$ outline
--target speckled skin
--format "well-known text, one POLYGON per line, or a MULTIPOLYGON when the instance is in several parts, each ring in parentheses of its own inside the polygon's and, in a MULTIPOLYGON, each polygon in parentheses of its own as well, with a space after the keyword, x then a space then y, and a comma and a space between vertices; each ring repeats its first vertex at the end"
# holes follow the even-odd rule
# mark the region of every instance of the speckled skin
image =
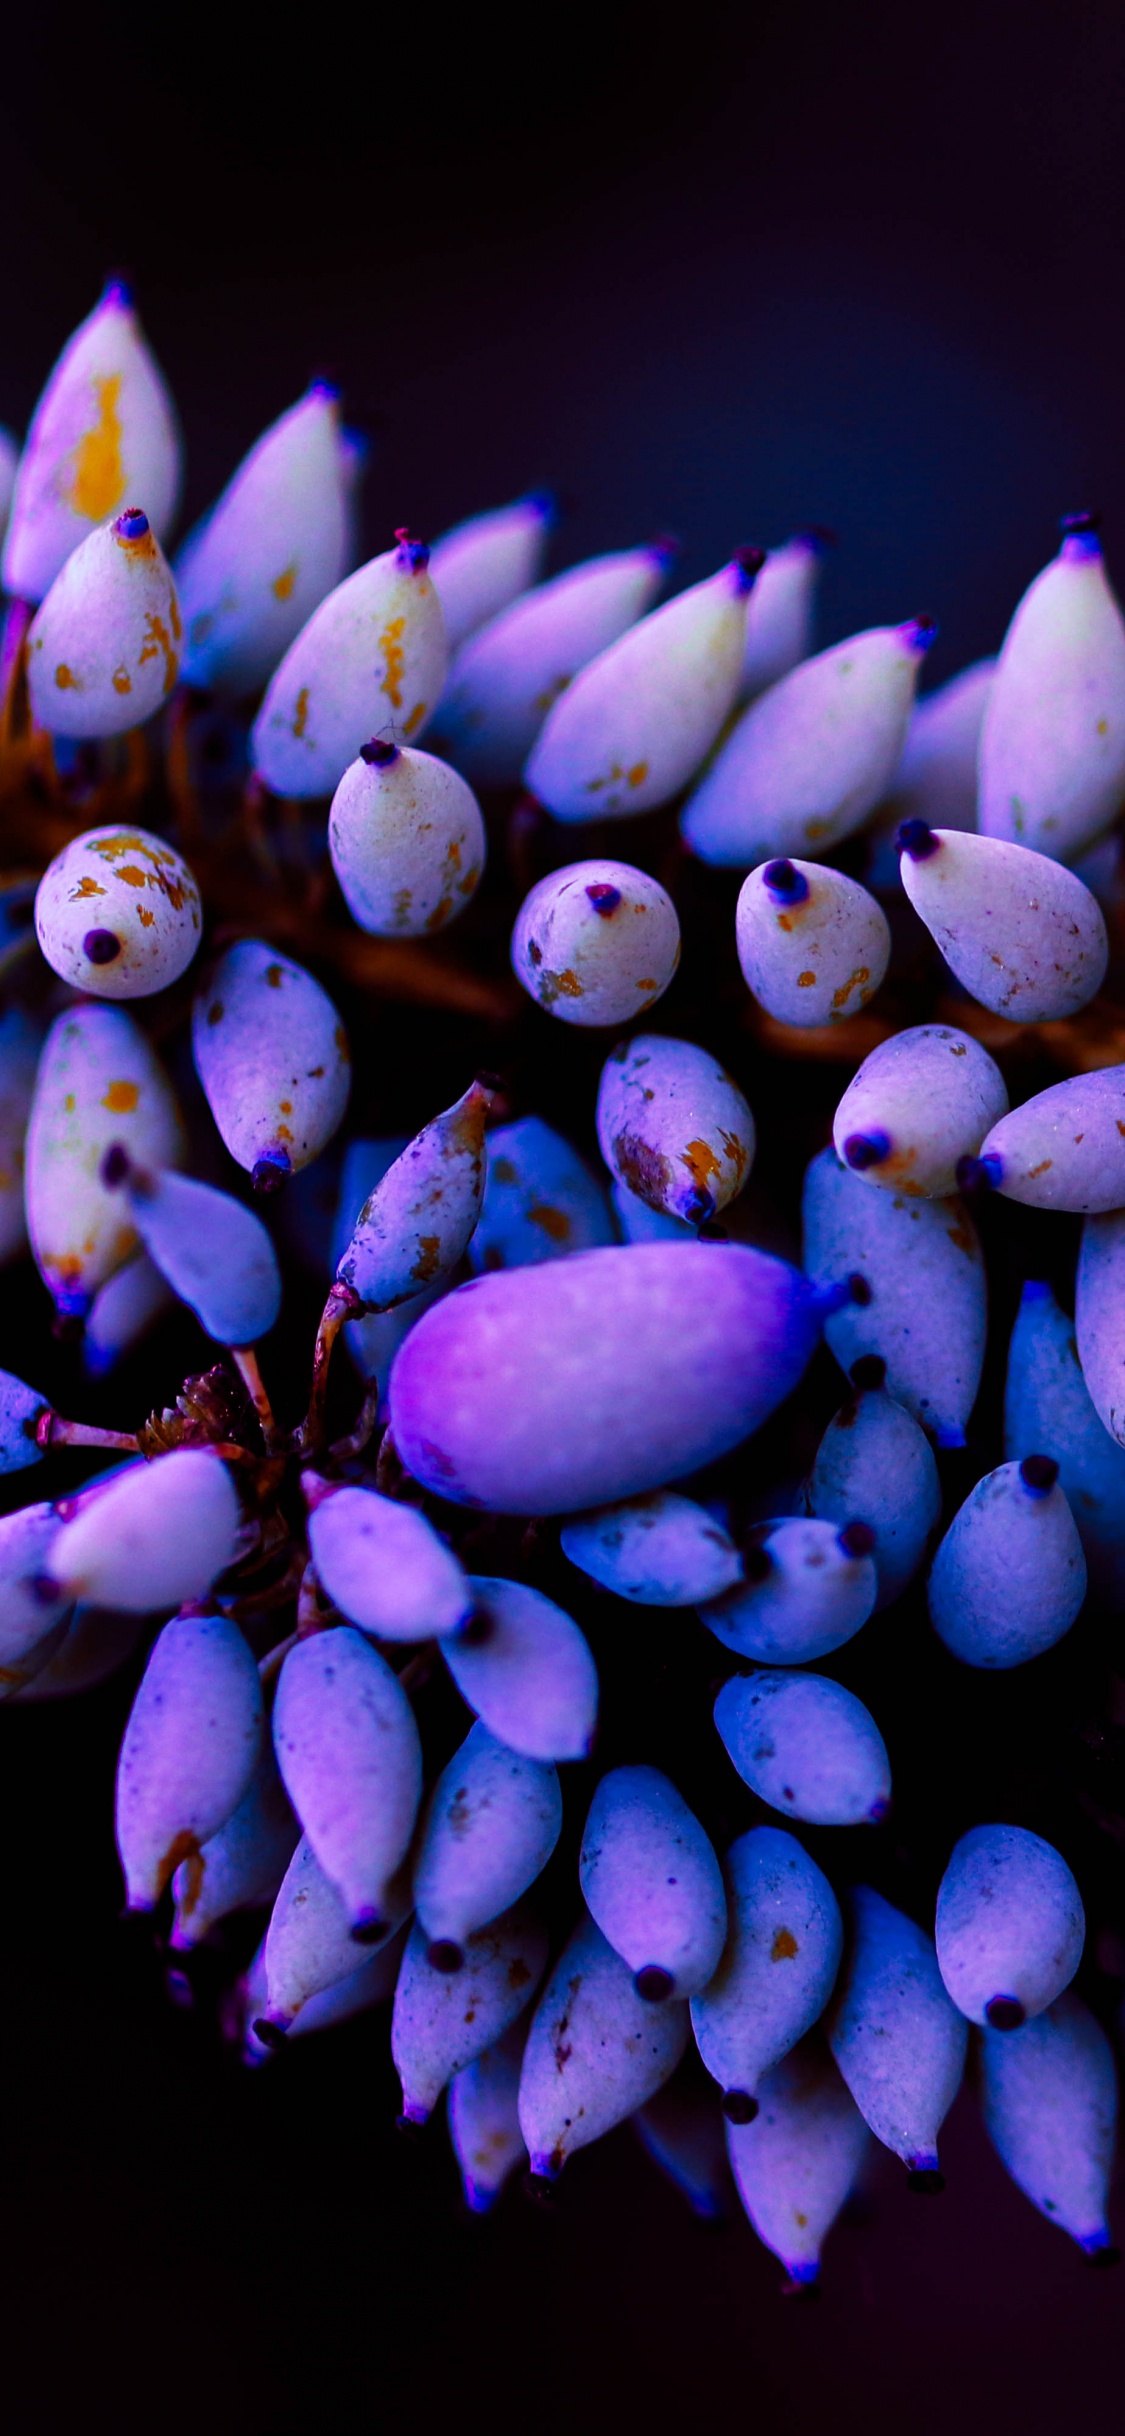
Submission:
POLYGON ((805 881, 808 893, 799 903, 777 902, 763 880, 768 863, 749 873, 740 890, 736 912, 736 935, 740 967, 753 996, 777 1021, 803 1028, 840 1022, 863 1008, 884 980, 892 943, 886 917, 876 900, 856 881, 828 866, 792 858, 793 868, 805 881))
POLYGON ((571 824, 632 816, 669 801, 695 775, 714 744, 738 696, 746 641, 746 607, 750 583, 737 561, 652 612, 584 668, 549 713, 525 766, 525 784, 558 820, 571 824))
POLYGON ((838 1903, 828 1879, 794 1836, 772 1826, 759 1826, 737 1838, 723 1861, 729 1926, 721 1961, 712 1982, 691 2001, 692 2026, 703 2064, 721 2089, 755 2095, 761 2078, 802 2038, 821 2014, 831 1994, 842 1954, 843 1930, 838 1903))
POLYGON ((225 1464, 207 1450, 178 1448, 144 1465, 128 1464, 101 1487, 61 1527, 51 1550, 52 1575, 69 1593, 90 1603, 140 1614, 202 1598, 235 1557, 241 1521, 238 1499, 225 1464))
POLYGON ((1062 1311, 1044 1281, 1026 1283, 1009 1350, 1004 1419, 1004 1455, 1009 1462, 1034 1453, 1046 1453, 1059 1463, 1059 1484, 1067 1497, 1086 1555, 1090 1590, 1103 1602, 1115 1606, 1125 1601, 1125 1451, 1104 1425, 1094 1405, 1080 1365, 1073 1321, 1062 1311))
POLYGON ((273 1243, 260 1218, 231 1196, 191 1179, 169 1172, 126 1183, 126 1197, 139 1237, 177 1296, 195 1312, 205 1330, 217 1343, 242 1347, 254 1343, 274 1326, 281 1308, 282 1282, 273 1243))
POLYGON ((824 556, 824 545, 815 535, 799 534, 768 553, 747 601, 746 633, 739 698, 750 700, 778 681, 808 656, 811 647, 817 589, 824 556))
POLYGON ((877 1579, 876 1612, 894 1602, 923 1564, 930 1536, 941 1518, 941 1488, 934 1454, 918 1422, 883 1388, 856 1390, 829 1425, 817 1451, 806 1493, 810 1513, 841 1526, 859 1518, 875 1532, 873 1556, 877 1579))
POLYGON ((1018 605, 1004 643, 982 731, 980 754, 980 829, 986 835, 1012 840, 1070 861, 1084 852, 1118 815, 1125 790, 1125 621, 1112 591, 1095 534, 1067 534, 1055 559, 1041 572, 1018 605))
POLYGON ((351 1072, 347 1038, 337 1010, 317 981, 299 965, 257 940, 241 940, 219 957, 201 984, 193 1008, 192 1041, 196 1068, 222 1140, 239 1165, 251 1172, 260 1159, 278 1158, 297 1171, 314 1159, 339 1127, 349 1098, 351 1072))
POLYGON ((555 1765, 527 1758, 500 1744, 479 1720, 436 1781, 414 1870, 414 1899, 419 1921, 428 1938, 459 1944, 511 1906, 539 1876, 557 1843, 563 1819, 562 1797, 555 1765))
POLYGON ((451 2078, 447 2095, 449 2136, 461 2174, 466 2202, 472 2212, 483 2213, 494 2203, 513 2171, 527 2158, 518 2119, 518 2090, 527 2023, 522 2017, 490 2048, 451 2078))
POLYGON ((472 1600, 467 1577, 451 1549, 422 1511, 361 1486, 334 1486, 309 1515, 309 1550, 325 1595, 357 1628, 382 1640, 409 1643, 452 1632, 470 1613, 472 1600))
MULTIPOLYGON (((308 2003, 355 1973, 361 1950, 352 1938, 348 1911, 339 1892, 319 1864, 307 1836, 300 1837, 276 1895, 264 1949, 266 1998, 260 2010, 273 2027, 287 2032, 308 2003)), ((389 1945, 409 1908, 409 1890, 396 1880, 386 1890, 387 1927, 379 1946, 389 1945)))
POLYGON ((252 733, 253 765, 267 787, 284 796, 305 800, 330 795, 365 740, 375 734, 400 743, 418 740, 432 715, 444 684, 447 654, 440 603, 422 554, 405 545, 372 559, 349 576, 320 603, 289 648, 271 680, 252 733))
POLYGON ((982 1478, 959 1509, 937 1550, 928 1584, 930 1616, 936 1631, 955 1657, 969 1665, 1002 1669, 1024 1663, 1059 1641, 1075 1622, 1086 1593, 1086 1567, 1081 1542, 1065 1496, 1057 1483, 1045 1493, 1025 1487, 1018 1464, 1004 1464, 982 1478))
POLYGON ((654 2005, 637 1995, 628 1967, 613 1950, 594 1921, 585 1914, 557 1962, 535 2012, 528 2035, 519 2089, 519 2122, 534 2174, 555 2179, 569 2156, 621 2123, 661 2087, 678 2065, 689 2036, 688 2006, 676 1998, 654 2005))
POLYGON ((858 2179, 870 2145, 870 2133, 822 2041, 810 2038, 771 2069, 759 2086, 759 2112, 751 2124, 726 2124, 728 2153, 742 2204, 758 2237, 786 2267, 791 2282, 802 2288, 818 2281, 823 2243, 858 2179))
POLYGON ((706 863, 748 869, 767 856, 825 854, 862 825, 886 792, 901 755, 913 703, 917 673, 928 639, 911 625, 867 630, 804 662, 750 705, 691 797, 681 817, 681 832, 690 850, 706 863))
POLYGON ((569 1561, 614 1594, 642 1604, 671 1607, 695 1605, 718 1596, 741 1579, 741 1558, 729 1535, 706 1508, 672 1490, 662 1490, 567 1522, 560 1533, 560 1544, 569 1561))
POLYGON ((934 829, 937 850, 917 860, 904 851, 899 862, 903 888, 958 981, 980 1004, 1014 1022, 1037 1022, 1070 1016, 1087 1003, 1100 988, 1109 961, 1105 920, 1095 898, 1078 877, 1048 856, 1000 838, 934 829))
POLYGON ((586 664, 610 645, 652 606, 665 576, 668 562, 662 550, 647 547, 588 560, 526 594, 492 618, 457 652, 433 727, 443 749, 471 781, 484 786, 515 784, 551 706, 586 664))
POLYGON ((26 1505, 0 1519, 0 1684, 13 1692, 20 1687, 20 1677, 33 1671, 27 1664, 32 1654, 67 1610, 69 1602, 63 1592, 52 1601, 34 1587, 37 1578, 47 1574, 49 1551, 59 1528, 58 1516, 50 1503, 26 1505))
POLYGON ((827 2027, 832 2053, 860 2111, 878 2139, 914 2170, 936 2170, 938 2133, 961 2083, 969 2030, 942 1983, 932 1938, 870 1887, 860 1885, 850 1892, 850 1947, 827 2027))
POLYGON ((173 523, 180 489, 181 449, 175 409, 125 294, 111 282, 98 305, 69 339, 37 404, 19 466, 2 561, 2 589, 25 600, 41 601, 72 552, 98 527, 136 500, 160 537, 173 523))
POLYGON ((346 574, 348 541, 345 470, 340 448, 338 406, 333 392, 319 382, 259 437, 210 511, 184 543, 175 562, 185 634, 184 675, 186 682, 234 698, 250 696, 262 687, 315 608, 346 574))
MULTIPOLYGON (((743 1656, 782 1666, 799 1665, 823 1656, 844 1645, 865 1625, 876 1604, 877 1572, 870 1554, 853 1555, 841 1542, 835 1522, 793 1516, 767 1524, 759 1542, 772 1567, 762 1580, 749 1579, 715 1603, 701 1607, 702 1620, 720 1641, 743 1656)), ((847 1519, 866 1519, 858 1506, 847 1519)))
POLYGON ((141 725, 163 706, 177 682, 183 625, 172 573, 144 516, 129 514, 91 533, 60 570, 30 627, 27 642, 27 681, 33 720, 53 735, 74 738, 109 738, 141 725))
POLYGON ((176 1914, 171 1943, 174 1950, 187 1951, 202 1942, 221 1921, 237 1911, 257 1908, 274 1902, 299 1839, 299 1829, 283 1787, 270 1740, 265 1737, 253 1779, 237 1807, 192 1860, 180 1863, 173 1880, 176 1914))
POLYGON ((672 901, 657 881, 626 864, 600 858, 562 867, 536 884, 522 904, 512 933, 512 968, 530 996, 561 1021, 586 1027, 621 1023, 647 1011, 665 992, 679 964, 680 927, 672 901))
POLYGON ((1071 1077, 1035 1095, 994 1124, 980 1146, 981 1157, 1001 1164, 990 1171, 993 1186, 1006 1196, 1034 1207, 1085 1213, 1105 1213, 1125 1206, 1125 1069, 1117 1066, 1071 1077))
POLYGON ((666 1972, 672 1983, 667 1994, 690 1998, 706 1987, 717 1969, 727 1935, 727 1910, 719 1864, 703 1828, 670 1778, 651 1766, 623 1766, 609 1771, 600 1781, 587 1814, 579 1860, 579 1882, 589 1911, 613 1948, 635 1974, 652 1965, 666 1972))
POLYGON ((446 1639, 441 1649, 462 1698, 500 1742, 529 1758, 548 1761, 580 1760, 589 1754, 597 1718, 598 1678, 591 1651, 577 1624, 555 1602, 524 1583, 500 1577, 471 1576, 470 1587, 489 1628, 482 1641, 457 1634, 446 1639))
POLYGON ((826 1319, 824 1336, 845 1371, 862 1355, 876 1353, 887 1362, 886 1388, 942 1444, 961 1445, 979 1386, 985 1350, 986 1286, 980 1243, 972 1220, 960 1199, 924 1200, 869 1190, 862 1177, 844 1168, 831 1147, 812 1161, 806 1175, 803 1199, 804 1261, 809 1275, 824 1280, 859 1275, 869 1290, 869 1301, 848 1303, 826 1319))
POLYGON ((480 1217, 468 1247, 469 1265, 477 1275, 494 1269, 529 1265, 616 1241, 606 1191, 571 1144, 538 1116, 528 1116, 494 1129, 487 1139, 484 1195, 480 1217))
POLYGON ((100 1169, 105 1150, 118 1141, 142 1167, 157 1169, 179 1166, 183 1147, 181 1128, 170 1085, 145 1035, 123 1009, 80 1003, 55 1018, 40 1060, 26 1143, 26 1201, 28 1229, 37 1266, 60 1311, 84 1316, 96 1292, 135 1251, 138 1238, 122 1198, 101 1184, 100 1169))
POLYGON ((409 1700, 392 1669, 360 1633, 346 1625, 302 1640, 287 1656, 280 1672, 273 1714, 274 1745, 287 1792, 320 1865, 341 1896, 354 1928, 388 1922, 388 1888, 410 1843, 422 1788, 422 1763, 418 1732, 409 1700))
POLYGON ((485 1168, 484 1123, 491 1102, 489 1091, 475 1081, 461 1099, 424 1128, 385 1172, 360 1211, 351 1239, 337 1263, 337 1279, 351 1287, 373 1311, 380 1312, 409 1301, 457 1265, 478 1223, 483 1200, 485 1168))
POLYGON ((759 1798, 791 1819, 817 1825, 852 1826, 884 1817, 891 1792, 890 1766, 883 1739, 868 1709, 851 1693, 828 1677, 762 1669, 749 1676, 733 1676, 718 1693, 714 1712, 717 1729, 735 1768, 759 1798))
POLYGON ((0 1016, 0 1263, 7 1262, 26 1248, 27 1236, 24 1195, 25 1142, 43 1037, 40 1026, 15 1002, 0 1016))
POLYGON ((401 2081, 405 2119, 424 2123, 451 2077, 495 2044, 528 2004, 543 1973, 549 1951, 546 1932, 525 1907, 519 1905, 467 1939, 463 1967, 454 1975, 438 1970, 427 1959, 428 1938, 416 1921, 407 1942, 395 1992, 391 2034, 392 2056, 401 2081))
POLYGON ((955 1846, 937 1892, 935 1940, 939 1966, 948 1994, 966 2018, 984 2028, 988 2003, 999 1996, 1018 2000, 1029 2019, 1043 2012, 1071 1982, 1081 1960, 1086 1923, 1079 1887, 1065 1861, 1050 1843, 1020 1826, 983 1824, 966 1833, 955 1846))
POLYGON ((363 930, 379 936, 425 936, 443 930, 463 912, 478 886, 486 857, 486 834, 477 799, 459 772, 429 753, 402 746, 394 761, 381 766, 357 756, 342 776, 331 804, 328 835, 332 864, 352 916, 363 930))
POLYGON ((1119 1445, 1125 1445, 1125 1214, 1125 1210, 1086 1218, 1083 1226, 1077 1270, 1075 1301, 1075 1334, 1084 1380, 1100 1422, 1119 1445))
POLYGON ((552 503, 540 493, 469 518, 439 538, 432 546, 428 571, 441 601, 450 655, 539 580, 553 519, 552 503))
POLYGON ((836 1152, 847 1165, 846 1146, 851 1137, 885 1138, 887 1153, 859 1170, 865 1183, 910 1197, 945 1198, 955 1190, 958 1161, 976 1152, 986 1135, 1008 1109, 1008 1093, 996 1062, 970 1035, 947 1025, 912 1026, 879 1044, 863 1062, 838 1103, 833 1128, 836 1152))
POLYGON ((630 1245, 577 1254, 570 1260, 499 1273, 460 1287, 424 1316, 397 1354, 389 1389, 395 1440, 414 1475, 452 1500, 510 1513, 568 1513, 644 1492, 697 1470, 747 1437, 796 1385, 815 1346, 819 1323, 813 1298, 796 1270, 747 1246, 687 1243, 630 1245))
POLYGON ((157 1638, 133 1705, 121 1747, 116 1790, 116 1831, 130 1910, 152 1910, 181 1859, 214 1835, 242 1801, 256 1768, 262 1733, 262 1695, 255 1658, 237 1625, 225 1616, 176 1615, 157 1638))
POLYGON ((756 1143, 755 1123, 745 1096, 717 1060, 694 1043, 645 1032, 621 1041, 607 1060, 600 1079, 596 1115, 599 1144, 611 1173, 645 1202, 667 1215, 698 1223, 720 1211, 741 1190, 752 1165, 756 1143))
POLYGON ((1117 2123, 1117 2085, 1112 2049, 1103 2029, 1080 1998, 1068 1990, 1045 2012, 1013 2034, 985 2030, 980 2041, 980 2097, 986 2129, 1009 2174, 1034 2205, 1092 2256, 1110 2245, 1107 2211, 1117 2123))

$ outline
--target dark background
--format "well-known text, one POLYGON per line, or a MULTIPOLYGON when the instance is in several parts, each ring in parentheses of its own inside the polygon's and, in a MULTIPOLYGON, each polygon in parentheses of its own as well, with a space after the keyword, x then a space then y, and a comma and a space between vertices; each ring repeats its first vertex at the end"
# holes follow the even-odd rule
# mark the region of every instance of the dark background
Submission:
MULTIPOLYGON (((820 519, 840 534, 825 588, 824 635, 929 609, 943 622, 935 676, 998 644, 1017 592, 1050 552, 1059 511, 1100 505, 1111 564, 1125 564, 1125 17, 1117 6, 752 6, 664 12, 579 2, 541 15, 271 12, 200 6, 163 33, 151 8, 52 9, 6 28, 0 101, 5 190, 0 417, 21 428, 49 364, 111 265, 127 267, 184 415, 192 515, 258 432, 322 368, 342 380, 349 416, 376 440, 366 508, 372 548, 403 522, 425 533, 540 480, 558 484, 567 506, 558 560, 676 529, 693 577, 746 541, 820 519)), ((949 2190, 937 2207, 910 2199, 889 2160, 873 2183, 869 2221, 839 2231, 819 2312, 789 2308, 747 2227, 701 2231, 623 2133, 572 2167, 552 2216, 513 2198, 483 2227, 464 2221, 438 2135, 410 2150, 391 2131, 395 2090, 368 2023, 302 2046, 257 2077, 228 2068, 200 2020, 167 2009, 155 1966, 117 1931, 110 1787, 127 1680, 78 1703, 7 1715, 0 1740, 3 2371, 10 2425, 238 2432, 434 2426, 465 2433, 738 2422, 777 2436, 840 2428, 1094 2430, 1120 2402, 1122 2301, 1012 2189, 960 2100, 948 2137, 949 2190)), ((1024 1708, 976 1706, 969 1748, 927 1711, 947 1695, 934 1656, 890 1691, 895 1759, 917 1733, 966 1824, 993 1747, 1006 1782, 1023 1757, 1024 1708)))

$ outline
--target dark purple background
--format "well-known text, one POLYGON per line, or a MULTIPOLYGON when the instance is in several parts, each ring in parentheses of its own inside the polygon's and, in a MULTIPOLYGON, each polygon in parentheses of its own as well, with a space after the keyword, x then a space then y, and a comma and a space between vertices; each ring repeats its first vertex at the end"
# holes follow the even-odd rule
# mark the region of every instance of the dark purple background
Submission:
MULTIPOLYGON (((367 512, 372 547, 404 521, 424 532, 544 479, 567 498, 564 556, 677 529, 693 576, 748 538, 771 542, 810 518, 835 525, 842 543, 826 584, 825 632, 931 609, 943 622, 936 675, 997 644, 1016 594, 1049 552, 1059 510, 1100 504, 1111 561, 1125 567, 1125 16, 1106 0, 1067 9, 983 0, 927 12, 880 4, 648 10, 587 1, 513 21, 465 9, 448 29, 417 13, 236 10, 207 3, 158 37, 152 7, 55 10, 6 31, 0 106, 6 196, 0 417, 21 424, 65 332, 89 307, 107 265, 127 265, 185 416, 191 513, 203 506, 257 430, 322 367, 342 379, 351 418, 377 433, 367 512)), ((1090 2274, 1002 2176, 962 2099, 948 2137, 949 2192, 937 2207, 909 2199, 890 2160, 876 2176, 870 2222, 840 2230, 819 2312, 782 2303, 776 2267, 743 2226, 704 2233, 623 2134, 573 2167, 551 2218, 513 2198, 489 2226, 466 2224, 437 2138, 410 2152, 392 2134, 393 2086, 362 2023, 252 2078, 231 2073, 112 1926, 120 1894, 109 1836, 113 1751, 129 1690, 115 1684, 83 1703, 11 1718, 0 1741, 0 1843, 5 1854, 0 2052, 5 2335, 0 2383, 13 2427, 268 2431, 433 2426, 466 2435, 687 2424, 796 2436, 884 2427, 1085 2436, 1121 2407, 1121 2284, 1090 2274)), ((965 1762, 949 1733, 950 1784, 965 1762)))

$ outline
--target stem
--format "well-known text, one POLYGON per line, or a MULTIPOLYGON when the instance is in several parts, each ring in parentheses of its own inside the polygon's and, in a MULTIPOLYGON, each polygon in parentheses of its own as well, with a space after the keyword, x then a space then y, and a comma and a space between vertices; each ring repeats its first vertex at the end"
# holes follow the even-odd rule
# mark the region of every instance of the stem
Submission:
POLYGON ((377 1422, 379 1399, 378 1380, 373 1376, 368 1382, 359 1414, 353 1431, 332 1444, 328 1452, 335 1462, 340 1463, 356 1458, 364 1452, 370 1441, 377 1422))
POLYGON ((286 1657, 296 1647, 300 1637, 298 1633, 294 1632, 268 1652, 259 1662, 259 1676, 263 1686, 269 1683, 280 1671, 286 1657))
POLYGON ((272 1451, 277 1439, 277 1428, 269 1397, 253 1347, 233 1347, 229 1348, 233 1360, 251 1397, 267 1449, 272 1451))
POLYGON ((298 1594, 296 1635, 298 1639, 304 1639, 324 1629, 327 1620, 320 1602, 320 1586, 314 1565, 311 1560, 305 1566, 298 1594))
POLYGON ((360 1316, 366 1306, 352 1288, 337 1280, 332 1286, 322 1313, 316 1340, 308 1412, 305 1420, 293 1435, 293 1450, 301 1453, 320 1452, 324 1446, 326 1404, 329 1368, 336 1339, 347 1320, 360 1316))
POLYGON ((141 1451, 136 1434, 114 1431, 66 1419, 47 1409, 40 1415, 35 1432, 36 1443, 44 1450, 62 1445, 134 1453, 141 1451))

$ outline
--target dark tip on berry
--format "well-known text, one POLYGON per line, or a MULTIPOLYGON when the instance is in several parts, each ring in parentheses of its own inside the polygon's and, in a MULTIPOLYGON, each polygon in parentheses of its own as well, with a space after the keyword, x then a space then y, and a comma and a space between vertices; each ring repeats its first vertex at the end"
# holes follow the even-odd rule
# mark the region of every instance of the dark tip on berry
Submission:
POLYGON ((123 540, 131 542, 141 540, 150 532, 149 518, 141 508, 131 507, 123 511, 115 521, 115 531, 123 540))
POLYGON ((716 1211, 714 1197, 703 1188, 691 1188, 684 1196, 679 1213, 686 1223, 700 1226, 714 1218, 716 1211))
POLYGON ((398 545, 400 561, 408 564, 411 572, 418 573, 424 570, 428 563, 430 554, 429 545, 411 536, 407 527, 395 528, 395 539, 398 545))
POLYGON ((622 893, 620 889, 607 881, 588 885, 585 892, 595 911, 604 918, 610 918, 621 903, 622 893))
POLYGON ((85 1332, 85 1313, 80 1311, 59 1309, 53 1319, 51 1331, 53 1338, 59 1343, 69 1343, 76 1342, 82 1338, 85 1332))
POLYGON ((759 2112, 758 2100, 745 2090, 735 2088, 723 2092, 722 2109, 727 2119, 738 2125, 750 2124, 759 2112))
POLYGON ((918 2195, 936 2196, 945 2190, 945 2176, 936 2168, 912 2168, 907 2173, 907 2185, 909 2190, 918 2195))
POLYGON ((880 1129, 869 1134, 857 1133, 847 1136, 843 1145, 843 1154, 848 1167, 861 1172, 885 1161, 891 1150, 890 1137, 880 1129))
POLYGON ((529 2171, 524 2175, 522 2186, 524 2195, 541 2207, 551 2207, 555 2205, 555 2179, 547 2175, 529 2171))
POLYGON ((759 1543, 747 1548, 742 1559, 743 1575, 746 1582, 759 1583, 765 1580, 773 1570, 773 1560, 767 1547, 759 1543))
POLYGON ((427 1950, 427 1961, 432 1968, 444 1975, 452 1975, 462 1968, 464 1960, 463 1950, 453 1939, 443 1938, 432 1941, 427 1950))
POLYGON ((415 2142, 419 2140, 425 2128, 425 2120, 404 2111, 398 2114, 395 2119, 395 2128, 405 2139, 415 2142))
POLYGON ((1121 2263, 1122 2252, 1118 2246, 1107 2241, 1085 2253, 1088 2265, 1092 2268, 1101 2271, 1112 2269, 1121 2263))
POLYGON ((553 491, 546 487, 537 487, 525 494, 525 505, 536 513, 546 525, 553 526, 558 519, 558 502, 553 491))
POLYGON ((869 1822, 878 1826, 883 1824, 891 1814, 892 1803, 889 1796, 877 1798, 868 1811, 867 1816, 869 1822))
POLYGON ((289 1156, 281 1147, 271 1150, 256 1162, 251 1172, 252 1189, 259 1195, 268 1195, 280 1191, 288 1181, 292 1171, 289 1156))
POLYGON ((819 2303, 821 2296, 821 2285, 815 2277, 810 2280, 803 2276, 785 2277, 779 2287, 781 2297, 789 2301, 807 2305, 819 2303))
POLYGON ((1081 511, 1063 515, 1059 520, 1059 529, 1064 538, 1095 534, 1099 531, 1102 521, 1100 511, 1081 511))
POLYGON ((376 737, 373 737, 360 746, 359 756, 367 765, 383 768, 393 765, 400 756, 400 748, 392 741, 376 737))
POLYGON ((876 1354, 868 1354, 859 1357, 851 1366, 848 1375, 853 1386, 860 1391, 877 1390, 884 1386, 886 1375, 886 1363, 884 1358, 876 1354))
POLYGON ((107 274, 101 300, 103 304, 113 304, 122 309, 131 310, 134 302, 134 290, 131 280, 122 271, 115 271, 107 274))
POLYGON ((477 1606, 469 1615, 458 1631, 457 1638, 461 1643, 476 1647, 482 1646, 491 1638, 493 1631, 493 1620, 487 1609, 477 1606))
POLYGON ((350 1928, 350 1936, 353 1942, 362 1945, 374 1945, 387 1935, 388 1924, 374 1907, 366 1907, 357 1916, 350 1928))
POLYGON ((906 854, 913 862, 927 859, 940 850, 940 841, 927 822, 921 819, 915 818, 902 823, 896 833, 896 848, 900 854, 906 854))
POLYGON ((777 858, 767 863, 762 872, 763 883, 770 896, 780 903, 792 905, 805 901, 809 894, 809 882, 788 858, 777 858))
POLYGON ((999 1189, 1003 1173, 1003 1159, 996 1153, 987 1153, 981 1157, 966 1156, 958 1161, 955 1170, 956 1181, 960 1191, 965 1192, 993 1191, 999 1189))
POLYGON ((875 1532, 869 1524, 856 1519, 843 1527, 838 1535, 839 1546, 848 1556, 857 1559, 871 1554, 875 1546, 875 1532))
POLYGON ((1036 1495, 1046 1495, 1053 1487, 1058 1478, 1059 1466, 1056 1460, 1047 1455, 1033 1454, 1023 1459, 1019 1467, 1021 1480, 1026 1488, 1036 1495))
POLYGON ((254 2020, 252 2027, 255 2035, 261 2043, 275 2051, 286 2045, 287 2033, 284 2028, 265 2017, 259 2017, 254 2020))
POLYGON ((909 646, 920 652, 927 652, 937 639, 939 629, 937 619, 929 615, 922 615, 908 622, 903 630, 909 646))
POLYGON ((651 554, 655 559, 662 571, 668 571, 679 558, 682 546, 679 537, 670 533, 663 532, 656 535, 648 546, 651 554))
POLYGON ((482 1069, 475 1074, 474 1081, 478 1088, 490 1094, 495 1095, 503 1092, 506 1086, 503 1077, 495 1072, 482 1069))
POLYGON ((102 1158, 100 1168, 100 1181, 107 1190, 115 1190, 124 1183, 130 1171, 131 1161, 127 1149, 121 1143, 114 1143, 107 1148, 102 1158))
POLYGON ((839 537, 834 529, 824 524, 814 523, 799 530, 793 537, 796 542, 802 544, 818 557, 823 555, 839 546, 839 537))
POLYGON ((634 1976, 634 1986, 637 1994, 648 2003, 661 2003, 672 1993, 674 1985, 673 1975, 661 1966, 653 1964, 641 1968, 634 1976))
POLYGON ((737 572, 740 591, 749 592, 766 560, 767 552, 758 546, 743 546, 735 551, 732 562, 737 572))
POLYGON ((1007 1996, 996 1996, 985 2005, 986 2020, 992 2029, 1003 2032, 1010 2032, 1022 2027, 1026 2019, 1026 2009, 1019 1999, 1007 1996))
POLYGON ((106 966, 116 960, 122 951, 122 941, 114 932, 103 928, 94 928, 85 934, 82 944, 84 954, 89 961, 99 967, 106 966))
POLYGON ((867 1280, 860 1273, 852 1273, 846 1281, 851 1302, 858 1307, 867 1307, 872 1302, 872 1290, 867 1280))

